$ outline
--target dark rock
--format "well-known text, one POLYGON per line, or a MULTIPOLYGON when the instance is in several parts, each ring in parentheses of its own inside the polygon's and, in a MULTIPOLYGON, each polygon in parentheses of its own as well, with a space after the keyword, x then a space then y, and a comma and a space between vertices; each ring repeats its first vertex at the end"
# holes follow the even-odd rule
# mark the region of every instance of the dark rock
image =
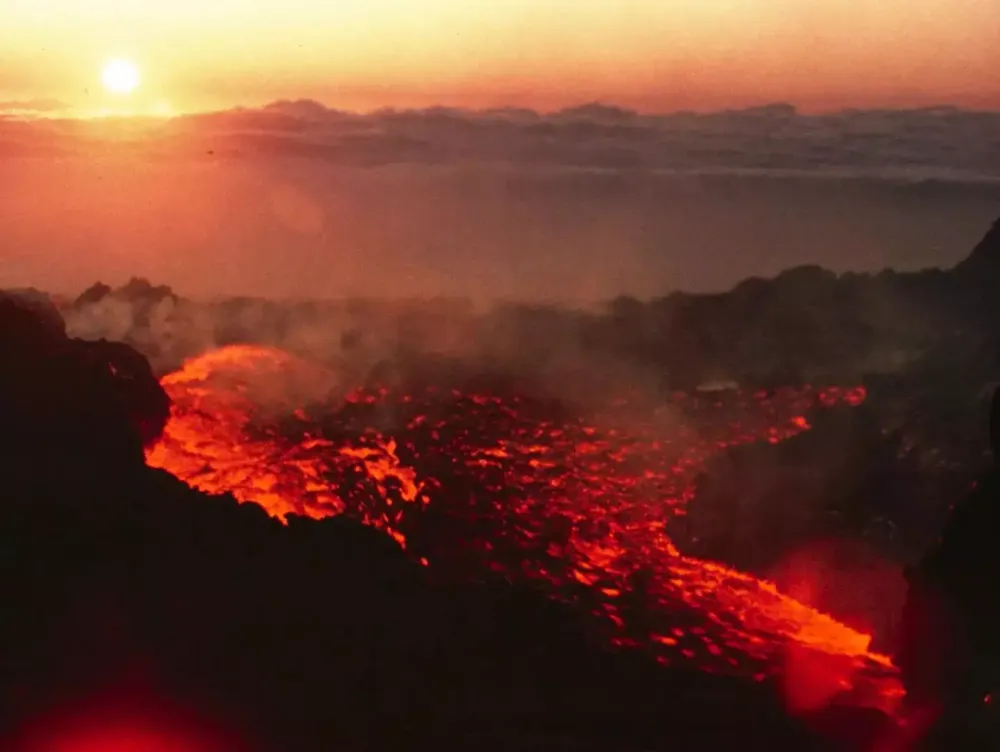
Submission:
POLYGON ((6 613, 0 624, 0 689, 0 744, 32 736, 32 718, 51 730, 63 712, 101 719, 101 697, 119 698, 110 709, 118 713, 141 697, 157 711, 179 701, 249 744, 227 743, 210 749, 279 751, 458 748, 474 744, 481 749, 712 749, 750 742, 782 749, 816 749, 812 732, 788 717, 775 690, 751 682, 662 669, 638 655, 613 653, 592 642, 578 614, 530 590, 504 584, 435 584, 428 570, 409 559, 391 539, 353 521, 291 518, 285 526, 255 505, 202 494, 143 462, 142 442, 156 436, 167 406, 143 358, 125 345, 75 341, 16 306, 0 304, 0 328, 6 348, 0 371, 4 436, 17 450, 0 453, 4 490, 0 513, 0 592, 6 613))

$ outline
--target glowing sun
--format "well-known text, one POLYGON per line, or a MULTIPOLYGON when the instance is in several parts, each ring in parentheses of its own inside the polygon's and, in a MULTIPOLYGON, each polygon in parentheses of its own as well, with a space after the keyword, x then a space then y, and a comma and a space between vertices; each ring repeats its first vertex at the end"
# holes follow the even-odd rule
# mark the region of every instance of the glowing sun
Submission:
POLYGON ((140 73, 138 67, 131 61, 124 59, 114 59, 107 62, 102 71, 102 81, 105 88, 111 92, 118 94, 128 94, 135 90, 140 84, 140 73))

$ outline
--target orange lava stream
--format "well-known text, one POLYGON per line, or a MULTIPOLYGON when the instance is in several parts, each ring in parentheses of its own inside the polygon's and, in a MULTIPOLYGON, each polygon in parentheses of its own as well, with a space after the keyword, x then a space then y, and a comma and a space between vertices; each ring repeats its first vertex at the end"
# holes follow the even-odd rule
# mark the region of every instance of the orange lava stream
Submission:
POLYGON ((291 513, 318 518, 347 511, 408 545, 421 539, 421 518, 433 507, 460 521, 460 555, 504 576, 546 581, 557 596, 580 604, 606 621, 617 644, 648 649, 664 664, 690 662, 707 671, 783 680, 791 702, 814 704, 837 699, 892 711, 902 694, 896 671, 887 657, 869 651, 870 637, 779 592, 773 584, 718 564, 681 555, 667 534, 667 521, 683 512, 696 474, 711 455, 731 445, 760 440, 777 442, 810 428, 803 414, 816 405, 857 404, 865 398, 863 389, 784 389, 772 394, 742 395, 739 405, 724 405, 721 397, 684 395, 643 419, 601 419, 592 424, 551 414, 524 397, 436 390, 402 395, 388 390, 356 391, 334 406, 322 386, 334 381, 320 369, 274 349, 235 345, 195 358, 161 381, 175 403, 163 437, 148 453, 148 464, 168 470, 199 489, 258 503, 280 519, 291 513))

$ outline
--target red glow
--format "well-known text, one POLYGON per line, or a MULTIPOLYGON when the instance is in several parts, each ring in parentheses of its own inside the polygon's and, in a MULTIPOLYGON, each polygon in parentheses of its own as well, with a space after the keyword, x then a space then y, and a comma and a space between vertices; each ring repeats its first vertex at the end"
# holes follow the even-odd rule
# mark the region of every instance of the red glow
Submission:
POLYGON ((93 695, 51 709, 26 724, 13 744, 4 744, 2 749, 12 749, 16 752, 238 752, 246 746, 233 735, 205 722, 200 714, 193 714, 143 688, 132 688, 95 691, 93 695))
POLYGON ((93 730, 69 735, 65 738, 39 747, 37 752, 194 752, 195 748, 185 740, 170 736, 164 733, 137 728, 122 727, 93 730))
POLYGON ((739 395, 736 404, 723 405, 723 397, 677 395, 675 404, 642 420, 629 418, 627 432, 613 413, 589 423, 551 417, 520 396, 427 391, 408 395, 386 389, 353 393, 331 427, 335 406, 297 403, 268 387, 268 405, 290 417, 284 424, 261 416, 261 389, 314 368, 272 348, 239 346, 208 353, 162 379, 176 406, 163 438, 148 454, 148 461, 211 493, 231 492, 241 501, 256 501, 278 518, 292 512, 318 518, 347 510, 404 542, 414 513, 426 504, 453 504, 458 517, 499 520, 480 538, 471 529, 463 544, 481 565, 511 578, 527 578, 547 583, 555 595, 583 604, 607 623, 614 643, 650 650, 662 664, 693 663, 706 671, 734 673, 754 678, 783 677, 793 709, 810 709, 846 693, 856 703, 892 710, 902 695, 895 669, 886 656, 869 651, 870 637, 785 594, 772 583, 715 563, 682 556, 665 531, 668 519, 684 514, 694 478, 710 456, 732 445, 759 440, 777 442, 810 428, 803 416, 813 405, 858 404, 865 399, 864 389, 782 389, 773 394, 739 395), (467 500, 449 499, 441 471, 475 480, 475 493, 467 500), (643 630, 635 629, 628 605, 638 594, 652 618, 643 630), (636 574, 644 574, 641 594, 636 592, 636 574))

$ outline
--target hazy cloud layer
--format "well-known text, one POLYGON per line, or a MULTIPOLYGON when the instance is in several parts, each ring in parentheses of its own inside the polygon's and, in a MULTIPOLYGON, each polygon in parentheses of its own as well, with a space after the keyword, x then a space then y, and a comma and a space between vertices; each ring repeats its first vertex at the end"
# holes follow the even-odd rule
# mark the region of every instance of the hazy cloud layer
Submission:
POLYGON ((97 280, 117 285, 137 274, 191 296, 244 295, 290 298, 468 296, 476 300, 519 299, 594 302, 624 293, 645 297, 677 291, 725 290, 748 276, 768 276, 800 264, 818 264, 839 272, 948 266, 963 258, 1000 212, 1000 114, 944 109, 804 116, 785 106, 724 113, 651 116, 596 104, 550 115, 523 110, 471 112, 440 109, 356 114, 330 110, 313 102, 281 102, 259 110, 238 110, 163 120, 0 118, 0 285, 75 293, 97 280))
POLYGON ((802 115, 788 104, 712 113, 643 114, 611 106, 592 104, 548 114, 519 109, 472 111, 441 108, 405 111, 384 110, 366 114, 344 113, 307 100, 277 102, 259 110, 242 109, 181 117, 168 121, 36 121, 30 124, 6 122, 0 132, 7 151, 66 153, 87 152, 106 140, 126 141, 164 155, 265 156, 302 157, 353 166, 475 164, 631 170, 762 171, 772 173, 801 171, 975 180, 1000 178, 1000 112, 975 112, 946 107, 912 110, 849 111, 822 115, 802 115))

